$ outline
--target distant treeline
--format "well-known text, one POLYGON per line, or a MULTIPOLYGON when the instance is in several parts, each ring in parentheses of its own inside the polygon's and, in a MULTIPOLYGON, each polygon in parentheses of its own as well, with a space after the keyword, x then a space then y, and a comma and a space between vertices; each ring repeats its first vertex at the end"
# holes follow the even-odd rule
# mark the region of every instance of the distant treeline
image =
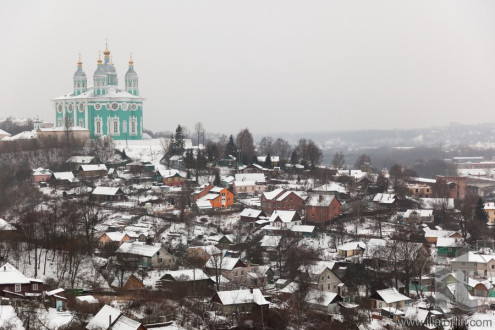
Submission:
POLYGON ((30 131, 34 129, 33 121, 30 119, 27 120, 22 122, 18 121, 13 121, 15 120, 11 117, 8 118, 2 121, 0 121, 0 129, 5 131, 9 133, 13 136, 20 133, 24 131, 30 131))

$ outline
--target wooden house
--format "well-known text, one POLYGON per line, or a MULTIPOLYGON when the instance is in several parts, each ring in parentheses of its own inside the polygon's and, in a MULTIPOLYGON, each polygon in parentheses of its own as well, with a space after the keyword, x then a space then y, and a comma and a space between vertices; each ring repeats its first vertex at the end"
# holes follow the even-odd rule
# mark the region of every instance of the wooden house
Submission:
POLYGON ((28 278, 9 263, 6 263, 0 267, 0 296, 8 298, 22 298, 30 296, 41 296, 42 291, 43 287, 43 280, 28 278))

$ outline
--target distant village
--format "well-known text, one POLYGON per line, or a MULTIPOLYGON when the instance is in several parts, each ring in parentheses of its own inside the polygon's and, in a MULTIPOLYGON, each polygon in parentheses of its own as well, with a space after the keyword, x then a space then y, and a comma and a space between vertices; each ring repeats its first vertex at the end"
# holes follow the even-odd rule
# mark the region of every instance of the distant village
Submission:
POLYGON ((366 152, 350 165, 343 152, 336 152, 330 164, 324 164, 320 147, 311 139, 300 139, 295 146, 285 140, 266 137, 256 143, 248 129, 216 139, 207 138, 200 122, 191 133, 179 125, 172 134, 157 139, 144 131, 142 140, 113 140, 110 136, 90 137, 89 130, 75 126, 52 127, 38 120, 32 126, 10 123, 13 131, 0 130, 0 329, 110 329, 114 330, 175 329, 446 329, 495 328, 495 160, 471 154, 444 160, 453 173, 440 172, 426 179, 399 163, 385 169, 373 163, 366 152))

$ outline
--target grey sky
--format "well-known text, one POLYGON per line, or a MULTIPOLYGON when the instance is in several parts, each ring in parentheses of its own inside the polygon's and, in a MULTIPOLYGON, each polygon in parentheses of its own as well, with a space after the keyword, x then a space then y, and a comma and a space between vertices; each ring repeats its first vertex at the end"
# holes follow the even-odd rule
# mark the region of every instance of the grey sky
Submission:
POLYGON ((144 127, 154 130, 173 130, 179 122, 192 129, 195 122, 202 121, 208 131, 234 133, 247 126, 254 133, 318 131, 357 129, 426 127, 454 122, 477 123, 494 121, 495 93, 495 1, 369 1, 290 1, 177 0, 173 1, 0 1, 0 73, 1 116, 39 116, 46 120, 55 120, 50 99, 71 91, 78 53, 82 53, 83 66, 91 86, 99 50, 103 50, 107 37, 122 87, 130 51, 134 53, 135 71, 140 75, 140 93, 146 99, 144 109, 144 127))

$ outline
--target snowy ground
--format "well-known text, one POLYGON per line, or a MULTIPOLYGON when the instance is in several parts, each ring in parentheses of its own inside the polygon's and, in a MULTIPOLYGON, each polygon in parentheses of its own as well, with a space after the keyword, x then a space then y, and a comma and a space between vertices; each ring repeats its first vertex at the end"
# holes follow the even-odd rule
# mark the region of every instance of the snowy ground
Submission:
MULTIPOLYGON (((37 253, 41 253, 39 258, 40 262, 38 266, 38 270, 36 278, 43 280, 50 278, 56 279, 60 279, 59 285, 62 286, 69 287, 70 284, 67 278, 67 273, 64 278, 61 278, 61 268, 62 270, 61 258, 57 258, 59 255, 53 260, 53 252, 49 250, 46 265, 46 269, 44 272, 45 264, 44 262, 46 250, 40 249, 37 253)), ((92 283, 96 283, 104 288, 109 288, 108 284, 95 269, 94 259, 86 256, 81 263, 74 285, 76 287, 83 287, 88 288, 92 283)), ((34 254, 32 250, 29 257, 29 252, 21 252, 19 259, 13 256, 9 256, 8 261, 10 263, 26 276, 34 279, 35 270, 34 263, 34 254)))
POLYGON ((21 321, 17 316, 12 306, 8 305, 0 305, 0 329, 5 329, 9 326, 13 327, 10 329, 15 330, 23 330, 24 328, 21 321))
POLYGON ((125 151, 126 155, 134 160, 146 161, 154 164, 158 164, 163 155, 162 139, 152 139, 148 140, 131 140, 127 141, 123 140, 118 140, 114 141, 115 148, 121 151, 125 151))

